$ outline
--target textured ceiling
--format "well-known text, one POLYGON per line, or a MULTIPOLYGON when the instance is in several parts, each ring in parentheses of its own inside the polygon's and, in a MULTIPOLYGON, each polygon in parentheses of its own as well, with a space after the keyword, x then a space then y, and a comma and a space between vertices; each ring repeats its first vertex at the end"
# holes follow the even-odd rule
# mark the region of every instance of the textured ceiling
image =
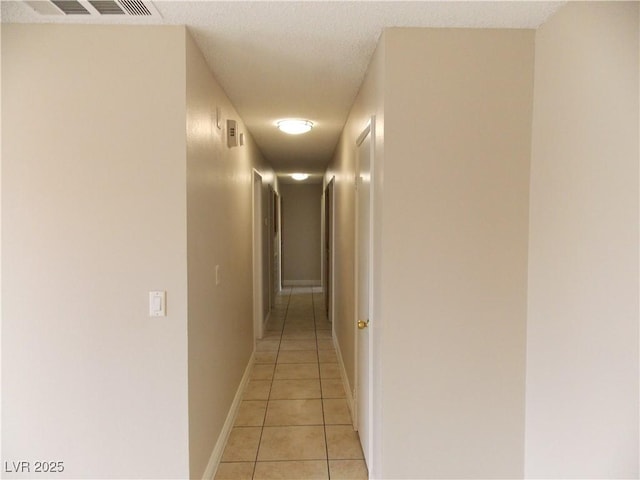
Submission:
POLYGON ((514 28, 536 28, 543 23, 565 2, 511 1, 494 2, 412 1, 349 1, 219 2, 157 1, 153 2, 163 19, 118 19, 41 16, 23 2, 3 1, 1 5, 2 23, 125 23, 184 24, 188 26, 218 80, 222 85, 266 157, 280 173, 299 171, 322 173, 332 155, 350 107, 358 90, 380 34, 385 27, 400 26, 429 27, 514 28), (289 137, 275 129, 275 121, 284 117, 298 117, 312 120, 317 125, 310 134, 289 137))

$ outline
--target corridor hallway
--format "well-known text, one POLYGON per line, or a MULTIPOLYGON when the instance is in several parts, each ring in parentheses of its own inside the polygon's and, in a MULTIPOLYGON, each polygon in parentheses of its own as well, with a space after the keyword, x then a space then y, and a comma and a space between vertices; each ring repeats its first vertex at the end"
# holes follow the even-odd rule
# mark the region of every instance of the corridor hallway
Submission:
POLYGON ((287 288, 278 296, 263 338, 257 344, 254 367, 216 475, 216 480, 248 479, 367 479, 367 472, 357 434, 353 429, 331 335, 331 325, 327 320, 321 288, 287 288))

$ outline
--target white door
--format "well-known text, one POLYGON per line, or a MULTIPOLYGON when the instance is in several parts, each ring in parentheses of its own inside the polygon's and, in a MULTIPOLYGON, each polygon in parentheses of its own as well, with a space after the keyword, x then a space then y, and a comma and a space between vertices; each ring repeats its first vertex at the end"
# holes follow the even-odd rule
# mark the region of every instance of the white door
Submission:
POLYGON ((358 138, 357 162, 358 168, 356 185, 357 207, 356 244, 357 256, 356 260, 357 304, 356 335, 357 361, 357 386, 356 395, 357 407, 356 422, 362 447, 367 465, 371 466, 372 411, 371 406, 371 389, 372 385, 371 370, 371 349, 370 297, 371 213, 371 181, 372 135, 371 128, 372 122, 358 138))

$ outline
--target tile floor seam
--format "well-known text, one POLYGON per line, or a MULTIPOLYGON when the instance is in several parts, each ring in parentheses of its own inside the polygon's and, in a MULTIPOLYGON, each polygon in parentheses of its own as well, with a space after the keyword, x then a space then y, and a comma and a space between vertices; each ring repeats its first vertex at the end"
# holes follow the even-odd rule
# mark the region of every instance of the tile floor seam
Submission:
POLYGON ((258 460, 266 421, 267 414, 269 409, 269 404, 271 396, 275 374, 275 367, 277 364, 278 356, 279 356, 283 333, 291 297, 291 292, 290 290, 287 299, 287 307, 286 305, 282 328, 280 329, 280 333, 278 343, 278 348, 274 365, 274 373, 270 381, 269 390, 267 397, 266 405, 261 427, 260 434, 258 441, 258 445, 256 450, 254 463, 252 473, 252 479, 255 477, 258 460))

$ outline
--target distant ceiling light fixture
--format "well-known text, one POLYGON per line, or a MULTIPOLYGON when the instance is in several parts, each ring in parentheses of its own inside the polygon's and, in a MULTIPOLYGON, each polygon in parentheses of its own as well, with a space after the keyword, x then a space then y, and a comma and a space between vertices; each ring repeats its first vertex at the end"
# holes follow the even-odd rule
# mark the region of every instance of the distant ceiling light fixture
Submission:
POLYGON ((277 122, 277 127, 285 133, 294 135, 306 133, 310 131, 313 127, 313 122, 308 120, 290 119, 285 119, 277 122))
POLYGON ((309 174, 303 173, 293 173, 295 174, 291 174, 291 176, 294 180, 301 181, 306 180, 309 176, 309 174))

